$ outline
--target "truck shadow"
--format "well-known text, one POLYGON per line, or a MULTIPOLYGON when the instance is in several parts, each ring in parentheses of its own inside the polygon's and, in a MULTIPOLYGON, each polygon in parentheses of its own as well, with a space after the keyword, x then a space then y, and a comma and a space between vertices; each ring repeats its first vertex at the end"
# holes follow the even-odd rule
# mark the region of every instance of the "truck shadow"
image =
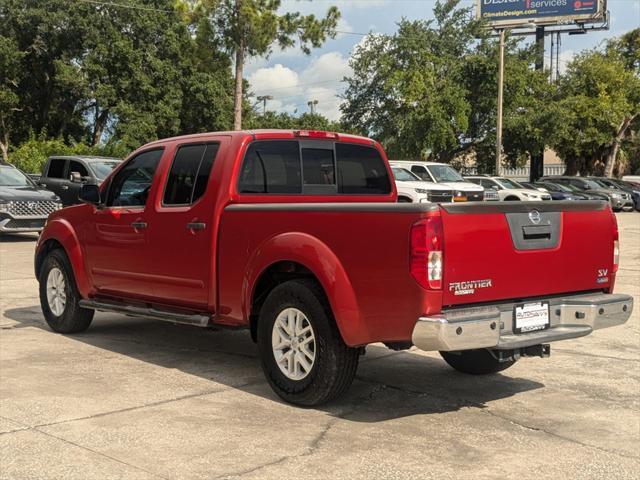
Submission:
MULTIPOLYGON (((354 384, 344 397, 319 408, 334 416, 357 422, 377 422, 415 415, 450 412, 465 408, 485 408, 486 403, 544 387, 541 383, 513 376, 508 373, 486 376, 467 376, 454 371, 439 358, 411 351, 394 352, 382 346, 370 345, 361 361, 354 384)), ((107 313, 97 313, 91 328, 84 333, 67 336, 75 341, 161 367, 176 370, 277 402, 283 403, 269 387, 261 371, 257 347, 250 338, 247 331, 209 330, 107 313)), ((38 328, 54 335, 44 321, 39 306, 8 309, 3 315, 17 323, 10 328, 38 328)))

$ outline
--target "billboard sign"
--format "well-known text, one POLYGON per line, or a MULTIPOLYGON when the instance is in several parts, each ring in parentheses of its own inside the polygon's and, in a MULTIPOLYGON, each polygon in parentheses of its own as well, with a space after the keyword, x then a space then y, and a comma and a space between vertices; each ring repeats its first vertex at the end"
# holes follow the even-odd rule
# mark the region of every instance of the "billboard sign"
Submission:
POLYGON ((605 0, 477 0, 477 17, 487 20, 491 26, 495 27, 512 25, 529 24, 549 25, 576 22, 587 22, 602 19, 605 11, 605 0))

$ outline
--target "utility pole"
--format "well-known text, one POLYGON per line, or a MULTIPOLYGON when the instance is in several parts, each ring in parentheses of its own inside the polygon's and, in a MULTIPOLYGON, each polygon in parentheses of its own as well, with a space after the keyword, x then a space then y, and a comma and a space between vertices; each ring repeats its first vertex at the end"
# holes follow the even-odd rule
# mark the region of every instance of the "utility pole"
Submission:
POLYGON ((269 95, 265 95, 261 96, 258 96, 257 98, 258 102, 262 102, 263 104, 263 118, 266 114, 266 105, 267 101, 272 100, 273 100, 273 96, 269 95))
POLYGON ((503 95, 504 73, 504 53, 505 33, 505 29, 501 29, 499 32, 499 76, 498 81, 497 120, 496 143, 495 175, 499 176, 501 172, 502 140, 503 107, 503 95))
POLYGON ((319 100, 315 99, 308 102, 307 101, 307 105, 310 107, 310 111, 311 115, 314 115, 315 111, 315 107, 318 103, 318 101, 319 100))
MULTIPOLYGON (((545 146, 541 144, 541 153, 531 156, 530 163, 530 182, 535 182, 544 174, 544 152, 545 146)), ((545 49, 544 44, 545 34, 545 30, 544 26, 538 26, 536 29, 536 38, 537 56, 534 70, 539 71, 544 69, 544 59, 545 49)))

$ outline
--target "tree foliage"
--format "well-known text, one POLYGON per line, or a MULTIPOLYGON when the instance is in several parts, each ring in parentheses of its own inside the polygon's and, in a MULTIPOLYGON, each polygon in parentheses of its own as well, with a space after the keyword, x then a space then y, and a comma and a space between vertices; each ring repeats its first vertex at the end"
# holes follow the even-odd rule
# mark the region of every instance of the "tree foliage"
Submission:
POLYGON ((565 162, 570 173, 594 173, 611 175, 624 140, 633 132, 637 132, 640 114, 640 29, 636 29, 620 38, 610 41, 604 51, 592 50, 578 55, 571 61, 564 76, 560 80, 556 97, 553 103, 555 127, 549 138, 549 142, 565 162))
POLYGON ((83 141, 95 146, 105 137, 114 138, 126 146, 135 147, 152 139, 195 131, 227 129, 231 127, 233 98, 229 93, 233 85, 229 59, 222 49, 218 36, 207 22, 189 24, 175 11, 171 0, 131 0, 130 5, 152 7, 148 9, 124 8, 115 4, 97 4, 59 0, 0 0, 0 64, 3 74, 0 80, 1 123, 3 144, 20 144, 34 133, 62 139, 68 144, 83 141))
POLYGON ((340 14, 335 5, 329 8, 324 18, 317 18, 312 14, 304 16, 297 12, 280 13, 281 0, 203 0, 192 2, 195 16, 203 15, 209 18, 219 33, 221 42, 229 53, 235 58, 234 129, 241 129, 244 92, 243 83, 243 70, 245 61, 251 57, 269 56, 274 47, 285 48, 293 47, 297 43, 305 54, 309 54, 312 48, 319 48, 329 36, 333 39, 340 14))
MULTIPOLYGON (((472 19, 470 8, 459 8, 459 0, 437 1, 432 21, 401 21, 395 35, 370 36, 354 54, 351 61, 353 75, 347 79, 346 102, 343 108, 344 121, 377 137, 392 157, 431 158, 447 162, 463 152, 476 151, 480 164, 494 164, 495 120, 498 66, 496 41, 488 38, 480 23, 472 19)), ((540 107, 549 91, 544 75, 529 68, 535 53, 531 48, 519 48, 519 41, 509 40, 506 47, 506 63, 504 109, 505 150, 514 163, 541 148, 536 143, 545 133, 531 121, 542 113, 540 107)))

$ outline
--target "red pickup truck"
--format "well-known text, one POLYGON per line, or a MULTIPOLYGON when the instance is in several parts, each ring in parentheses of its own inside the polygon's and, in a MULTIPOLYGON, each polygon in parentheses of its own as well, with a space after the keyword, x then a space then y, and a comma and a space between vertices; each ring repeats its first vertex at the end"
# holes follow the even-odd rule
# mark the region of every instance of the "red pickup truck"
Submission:
POLYGON ((584 336, 596 329, 625 323, 632 311, 632 297, 612 294, 618 262, 618 232, 615 218, 606 202, 503 202, 459 204, 398 204, 391 170, 381 146, 368 138, 317 131, 239 131, 186 136, 153 142, 136 151, 99 186, 84 184, 79 196, 83 203, 52 213, 36 247, 35 267, 44 317, 53 330, 67 334, 88 329, 96 309, 196 325, 247 328, 258 345, 263 371, 276 393, 289 402, 313 406, 339 396, 350 386, 365 345, 379 341, 396 350, 415 346, 426 351, 440 351, 445 361, 461 372, 480 374, 500 372, 525 356, 548 356, 549 342, 584 336))

